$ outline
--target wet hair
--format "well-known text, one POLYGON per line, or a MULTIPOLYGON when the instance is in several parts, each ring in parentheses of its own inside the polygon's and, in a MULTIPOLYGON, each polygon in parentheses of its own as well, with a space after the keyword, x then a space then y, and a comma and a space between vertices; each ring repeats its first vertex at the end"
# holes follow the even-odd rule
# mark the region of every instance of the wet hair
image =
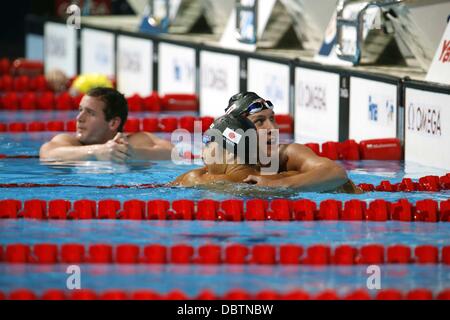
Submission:
POLYGON ((86 94, 91 97, 98 98, 105 103, 104 112, 106 121, 112 120, 115 116, 121 118, 121 122, 117 132, 122 132, 128 115, 128 105, 125 96, 118 91, 112 88, 104 87, 97 87, 89 90, 86 94))

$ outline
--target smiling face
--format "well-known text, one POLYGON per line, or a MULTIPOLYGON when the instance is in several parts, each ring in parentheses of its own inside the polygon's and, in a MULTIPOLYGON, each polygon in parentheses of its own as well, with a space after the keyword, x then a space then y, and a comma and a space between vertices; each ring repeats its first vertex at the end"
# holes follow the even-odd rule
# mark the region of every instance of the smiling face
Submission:
POLYGON ((104 112, 105 104, 101 99, 85 95, 80 102, 79 112, 76 119, 76 137, 83 145, 100 144, 105 143, 113 138, 116 134, 121 121, 119 117, 116 117, 108 121, 106 121, 104 112))

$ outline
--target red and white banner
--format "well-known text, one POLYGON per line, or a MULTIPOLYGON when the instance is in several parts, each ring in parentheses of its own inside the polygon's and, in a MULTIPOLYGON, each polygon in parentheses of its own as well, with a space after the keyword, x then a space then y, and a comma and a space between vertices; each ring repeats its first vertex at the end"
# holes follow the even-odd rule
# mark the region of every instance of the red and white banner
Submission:
POLYGON ((443 84, 450 84, 450 24, 449 22, 436 52, 430 68, 427 75, 426 80, 443 84))

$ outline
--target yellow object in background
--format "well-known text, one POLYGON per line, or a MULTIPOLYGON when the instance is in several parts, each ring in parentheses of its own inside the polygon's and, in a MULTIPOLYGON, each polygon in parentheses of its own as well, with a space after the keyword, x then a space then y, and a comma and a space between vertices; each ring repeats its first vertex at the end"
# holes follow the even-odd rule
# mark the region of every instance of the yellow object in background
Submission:
POLYGON ((99 74, 85 74, 78 76, 74 81, 71 87, 80 93, 86 94, 85 93, 87 92, 91 89, 97 87, 107 87, 112 88, 113 86, 112 82, 105 75, 99 74))

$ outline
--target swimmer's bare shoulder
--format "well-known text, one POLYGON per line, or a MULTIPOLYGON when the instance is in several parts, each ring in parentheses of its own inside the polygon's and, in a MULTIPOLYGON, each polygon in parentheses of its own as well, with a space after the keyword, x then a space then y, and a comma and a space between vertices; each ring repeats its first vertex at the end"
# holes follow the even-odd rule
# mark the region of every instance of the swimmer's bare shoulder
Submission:
POLYGON ((281 164, 280 167, 284 167, 284 171, 296 170, 299 171, 307 161, 320 161, 322 158, 318 156, 308 147, 304 145, 297 143, 292 143, 290 144, 284 144, 280 146, 280 160, 281 164))
POLYGON ((42 145, 40 149, 40 155, 41 157, 47 152, 53 149, 58 147, 71 146, 81 146, 81 144, 75 136, 70 134, 65 133, 61 133, 52 138, 50 141, 42 145))
POLYGON ((153 147, 158 146, 158 147, 171 149, 173 147, 170 141, 160 138, 153 134, 148 132, 141 131, 141 132, 134 133, 127 136, 129 142, 132 146, 136 148, 149 147, 153 147))
POLYGON ((173 182, 169 183, 169 186, 182 186, 187 187, 194 186, 201 183, 202 181, 202 177, 207 171, 207 170, 204 166, 203 168, 195 169, 187 172, 176 178, 173 182))

